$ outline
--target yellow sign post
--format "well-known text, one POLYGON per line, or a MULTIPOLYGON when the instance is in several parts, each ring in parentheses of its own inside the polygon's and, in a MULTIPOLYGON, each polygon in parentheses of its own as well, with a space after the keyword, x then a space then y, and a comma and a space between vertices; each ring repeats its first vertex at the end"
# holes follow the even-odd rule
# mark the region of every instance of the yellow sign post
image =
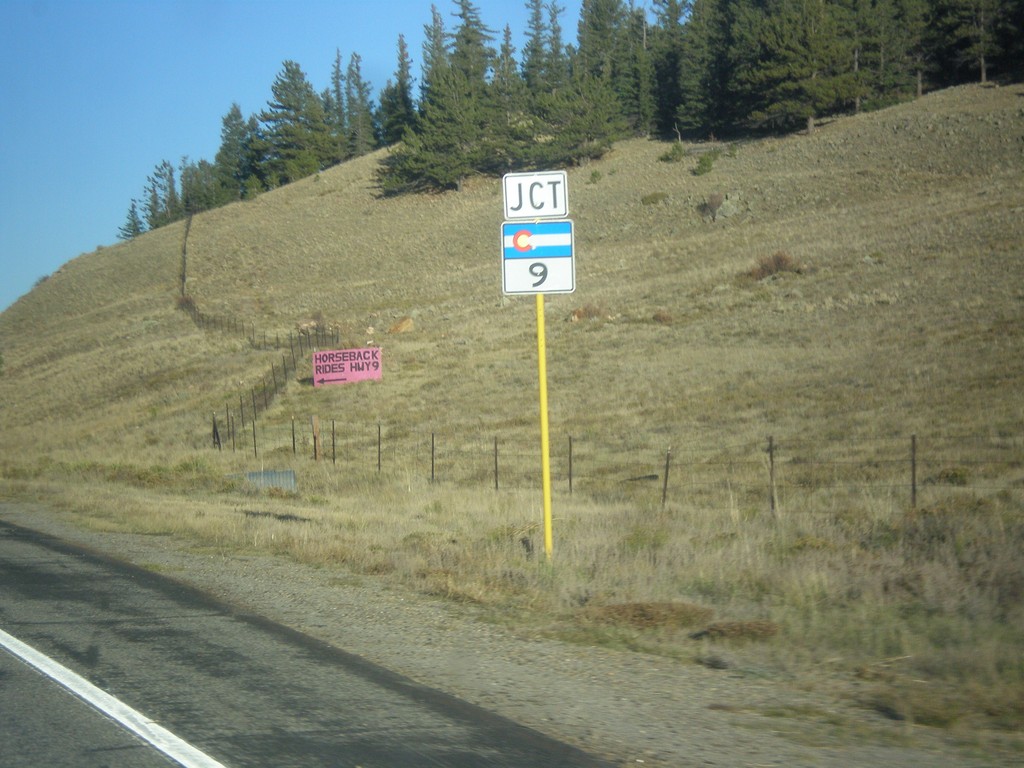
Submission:
POLYGON ((544 294, 538 292, 536 299, 539 385, 542 476, 545 552, 548 559, 552 559, 553 549, 549 436, 545 331, 544 294))

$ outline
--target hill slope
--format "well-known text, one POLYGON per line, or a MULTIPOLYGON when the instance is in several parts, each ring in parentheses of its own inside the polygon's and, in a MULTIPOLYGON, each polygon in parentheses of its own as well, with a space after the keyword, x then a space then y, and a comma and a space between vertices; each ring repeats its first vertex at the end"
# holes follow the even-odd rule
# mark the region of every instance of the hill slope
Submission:
MULTIPOLYGON (((695 159, 660 163, 665 145, 638 140, 621 144, 604 161, 570 172, 570 204, 577 231, 577 294, 548 299, 552 420, 566 431, 618 431, 642 422, 685 443, 696 421, 714 439, 828 428, 853 432, 919 428, 1018 429, 1022 412, 1010 395, 1022 379, 1020 245, 1024 238, 1020 89, 959 88, 887 110, 824 124, 815 134, 724 146, 710 174, 694 176, 695 159), (759 260, 781 250, 803 269, 763 283, 741 278, 759 260), (698 208, 715 191, 727 195, 722 216, 713 224, 698 208), (603 319, 578 325, 558 322, 582 305, 600 309, 603 319), (659 192, 664 201, 645 205, 641 199, 659 192)), ((359 412, 369 423, 393 418, 450 425, 532 424, 535 397, 532 299, 499 300, 500 184, 478 180, 461 194, 378 200, 371 180, 377 158, 371 156, 244 203, 196 216, 188 241, 188 291, 201 311, 283 336, 313 316, 340 325, 347 343, 365 344, 368 327, 387 354, 385 380, 374 388, 317 392, 292 386, 285 401, 301 413, 359 412), (404 314, 414 317, 415 332, 386 338, 385 329, 404 314)), ((7 439, 29 455, 118 441, 129 455, 196 444, 191 436, 267 369, 274 356, 248 354, 241 340, 197 330, 176 307, 184 223, 75 259, 2 314, 0 332, 6 362, 0 416, 7 439), (60 417, 60 429, 37 429, 43 419, 60 417)))

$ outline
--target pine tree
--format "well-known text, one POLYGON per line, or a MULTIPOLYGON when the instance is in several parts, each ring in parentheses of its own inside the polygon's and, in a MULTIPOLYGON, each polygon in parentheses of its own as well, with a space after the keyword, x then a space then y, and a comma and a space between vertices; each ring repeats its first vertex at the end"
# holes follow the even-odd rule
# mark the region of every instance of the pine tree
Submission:
POLYGON ((531 93, 538 93, 543 92, 549 87, 547 67, 548 61, 547 47, 549 30, 546 18, 544 0, 528 0, 526 5, 529 12, 528 28, 522 56, 521 70, 522 78, 531 93))
POLYGON ((656 107, 655 94, 655 69, 650 40, 650 31, 645 12, 641 9, 634 8, 628 12, 619 35, 621 55, 620 75, 617 87, 624 114, 635 132, 644 136, 649 135, 654 128, 656 107))
POLYGON ((613 83, 616 78, 616 60, 619 54, 619 35, 625 16, 625 9, 621 0, 582 0, 578 30, 578 46, 575 56, 577 72, 601 79, 608 83, 613 83))
POLYGON ((349 157, 358 157, 368 153, 377 147, 377 133, 371 96, 371 85, 363 80, 361 73, 361 57, 353 52, 348 66, 346 76, 346 112, 348 117, 349 157))
POLYGON ((166 159, 156 166, 152 175, 147 178, 144 203, 146 225, 148 230, 154 230, 182 218, 183 212, 178 192, 174 167, 166 159))
POLYGON ((221 185, 214 165, 204 159, 194 163, 183 157, 179 166, 182 210, 185 215, 190 215, 215 208, 227 202, 224 190, 221 185))
POLYGON ((472 93, 481 96, 486 87, 495 59, 495 51, 491 44, 494 40, 494 32, 483 24, 478 7, 468 0, 456 0, 458 11, 455 15, 460 21, 451 38, 449 63, 452 69, 462 74, 472 93))
POLYGON ((655 108, 656 114, 655 118, 657 129, 662 135, 668 135, 676 128, 676 112, 683 99, 681 84, 685 21, 692 7, 689 0, 654 0, 655 24, 651 32, 651 51, 656 100, 655 108))
POLYGON ((330 164, 333 156, 329 132, 321 101, 309 83, 304 73, 295 61, 284 61, 283 68, 272 85, 272 99, 259 118, 264 133, 260 138, 260 149, 264 151, 263 172, 269 186, 290 182, 312 174, 330 164))
POLYGON ((215 157, 214 164, 218 182, 223 191, 224 202, 240 199, 245 181, 253 171, 250 160, 251 124, 246 122, 237 103, 233 103, 229 111, 222 120, 221 139, 220 147, 215 157))
POLYGON ((482 140, 481 124, 476 110, 481 101, 471 97, 471 88, 464 74, 449 67, 444 67, 433 73, 429 95, 422 107, 416 130, 408 132, 402 142, 383 161, 378 177, 382 191, 387 195, 429 190, 440 191, 461 189, 463 181, 484 163, 485 144, 482 140))
POLYGON ((737 74, 750 100, 747 121, 750 126, 790 129, 803 124, 811 132, 816 116, 835 113, 851 102, 857 89, 852 72, 851 42, 842 36, 835 12, 825 0, 770 0, 754 19, 754 64, 737 74))
POLYGON ((442 17, 436 6, 432 5, 431 10, 432 17, 430 25, 424 25, 424 41, 422 47, 423 60, 421 67, 421 78, 420 109, 423 110, 429 98, 436 79, 442 77, 449 66, 449 54, 447 44, 447 36, 442 17))
POLYGON ((345 104, 346 92, 346 80, 342 67, 341 52, 337 48, 335 58, 332 65, 331 84, 321 95, 327 128, 330 139, 330 164, 340 163, 349 157, 349 129, 345 104))
POLYGON ((412 96, 412 86, 411 63, 404 35, 398 35, 398 59, 394 82, 389 80, 381 91, 380 100, 380 125, 382 142, 387 145, 396 143, 402 139, 407 130, 413 129, 416 124, 416 111, 412 96))
POLYGON ((568 83, 570 72, 570 63, 563 40, 560 15, 566 10, 554 1, 545 4, 542 0, 529 0, 528 7, 530 11, 530 26, 521 66, 522 75, 530 93, 533 98, 554 94, 568 83))
POLYGON ((935 48, 939 53, 940 75, 944 82, 952 83, 972 80, 983 83, 988 82, 988 71, 991 63, 1000 53, 997 32, 1003 15, 1009 8, 1008 0, 936 0, 933 31, 935 48))
POLYGON ((728 59, 728 37, 724 34, 725 18, 721 9, 721 0, 695 0, 692 6, 681 36, 678 69, 678 98, 673 117, 673 130, 679 136, 686 135, 704 137, 724 130, 727 124, 722 118, 720 106, 729 101, 722 95, 727 86, 727 68, 723 65, 728 59))
POLYGON ((922 97, 924 89, 924 76, 930 53, 927 43, 929 32, 931 10, 929 0, 896 0, 896 7, 893 55, 897 62, 897 67, 912 75, 916 97, 922 97))
POLYGON ((863 77, 869 89, 865 106, 870 109, 888 105, 912 96, 916 89, 917 71, 911 51, 913 31, 913 24, 901 17, 905 4, 900 0, 875 0, 875 18, 873 24, 874 35, 873 46, 866 61, 861 61, 861 68, 868 70, 863 77))
POLYGON ((576 75, 569 85, 543 102, 545 109, 542 118, 550 133, 543 142, 537 142, 533 149, 534 164, 538 167, 555 167, 566 164, 577 165, 605 154, 615 141, 628 135, 628 126, 622 115, 620 103, 610 83, 600 77, 587 74, 576 75))
POLYGON ((125 223, 119 228, 118 235, 119 239, 124 240, 130 240, 144 233, 146 229, 138 210, 137 200, 132 199, 130 207, 128 211, 125 223))
POLYGON ((534 132, 534 119, 531 112, 527 87, 515 58, 515 49, 513 45, 511 28, 506 26, 503 35, 503 39, 494 67, 494 74, 488 93, 488 101, 494 113, 487 140, 490 145, 491 168, 481 170, 492 170, 497 173, 510 171, 522 166, 527 161, 534 132))

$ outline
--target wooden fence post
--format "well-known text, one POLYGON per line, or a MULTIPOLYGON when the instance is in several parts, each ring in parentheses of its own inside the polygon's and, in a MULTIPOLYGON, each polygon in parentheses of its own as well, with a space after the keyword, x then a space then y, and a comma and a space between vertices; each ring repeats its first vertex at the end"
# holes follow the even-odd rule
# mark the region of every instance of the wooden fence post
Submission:
POLYGON ((498 438, 496 435, 494 441, 494 452, 493 456, 494 460, 494 485, 495 491, 499 491, 499 466, 498 443, 498 438))
POLYGON ((381 424, 379 422, 377 428, 377 470, 380 474, 382 465, 382 433, 381 424))
POLYGON ((672 452, 670 447, 666 454, 664 474, 662 496, 662 510, 664 510, 666 505, 669 473, 671 457, 672 452))
POLYGON ((252 423, 253 433, 253 440, 254 458, 258 458, 256 427, 255 416, 252 423))
POLYGON ((335 419, 332 419, 332 428, 331 432, 332 442, 332 465, 336 464, 336 423, 335 419))
POLYGON ((568 439, 568 481, 569 495, 571 496, 573 492, 573 437, 570 435, 568 439))
POLYGON ((917 441, 916 434, 911 435, 911 508, 916 510, 917 506, 917 441))
POLYGON ((775 470, 775 448, 773 436, 769 435, 768 440, 769 470, 770 494, 770 511, 774 518, 777 513, 775 470))
POLYGON ((293 456, 297 454, 296 441, 295 418, 296 417, 292 416, 291 421, 291 431, 293 452, 293 456))
POLYGON ((319 421, 318 416, 314 415, 311 418, 311 422, 313 434, 314 461, 318 461, 320 452, 320 438, 319 421))

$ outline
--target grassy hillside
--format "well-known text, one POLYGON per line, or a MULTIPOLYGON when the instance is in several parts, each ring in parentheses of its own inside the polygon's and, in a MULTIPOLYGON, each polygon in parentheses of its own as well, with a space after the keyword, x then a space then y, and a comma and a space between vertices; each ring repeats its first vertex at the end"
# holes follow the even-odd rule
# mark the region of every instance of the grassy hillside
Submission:
POLYGON ((316 464, 283 437, 263 455, 210 449, 210 416, 236 407, 284 352, 254 349, 240 334, 199 328, 177 307, 185 226, 182 222, 70 262, 0 316, 0 463, 7 495, 37 495, 98 525, 185 534, 220 546, 269 548, 394 578, 428 591, 478 601, 508 620, 532 620, 539 630, 660 652, 686 660, 703 657, 690 635, 706 619, 767 621, 776 640, 731 648, 792 675, 838 657, 841 679, 870 679, 864 703, 938 725, 968 723, 1010 728, 1024 724, 1024 570, 1018 560, 1024 537, 1024 89, 967 87, 932 94, 913 103, 821 124, 813 134, 690 148, 678 163, 661 159, 672 146, 642 139, 621 143, 603 160, 569 172, 570 214, 576 225, 577 292, 547 299, 548 373, 553 440, 557 445, 556 556, 550 567, 526 557, 519 539, 535 537, 539 522, 534 299, 500 297, 501 184, 479 179, 457 194, 380 200, 371 180, 380 155, 363 158, 263 196, 194 217, 187 241, 187 292, 200 311, 282 339, 311 318, 339 327, 343 345, 383 347, 383 381, 314 390, 305 374, 293 375, 260 424, 285 436, 293 416, 304 430, 312 413, 342 427, 342 461, 316 464), (933 467, 918 510, 882 469, 893 455, 905 459, 911 434, 951 464, 933 467), (223 480, 225 474, 264 466, 297 469, 299 493, 258 495, 223 480), (768 515, 766 436, 779 441, 791 490, 768 515), (677 462, 669 505, 660 505, 660 486, 622 481, 660 471, 670 447, 677 462), (430 433, 441 435, 450 482, 429 484, 430 433), (493 492, 488 445, 498 436, 512 487, 493 492), (567 495, 564 442, 579 440, 580 481, 567 495), (374 467, 378 423, 390 449, 382 475, 374 467), (726 197, 715 222, 703 208, 715 193, 726 197), (783 269, 760 279, 753 272, 772 256, 783 269), (698 157, 711 152, 711 172, 695 175, 698 157), (414 320, 407 333, 387 332, 403 316, 414 320), (621 605, 662 607, 639 618, 621 605), (256 503, 279 517, 239 514, 256 503), (921 698, 910 680, 935 681, 921 698))

